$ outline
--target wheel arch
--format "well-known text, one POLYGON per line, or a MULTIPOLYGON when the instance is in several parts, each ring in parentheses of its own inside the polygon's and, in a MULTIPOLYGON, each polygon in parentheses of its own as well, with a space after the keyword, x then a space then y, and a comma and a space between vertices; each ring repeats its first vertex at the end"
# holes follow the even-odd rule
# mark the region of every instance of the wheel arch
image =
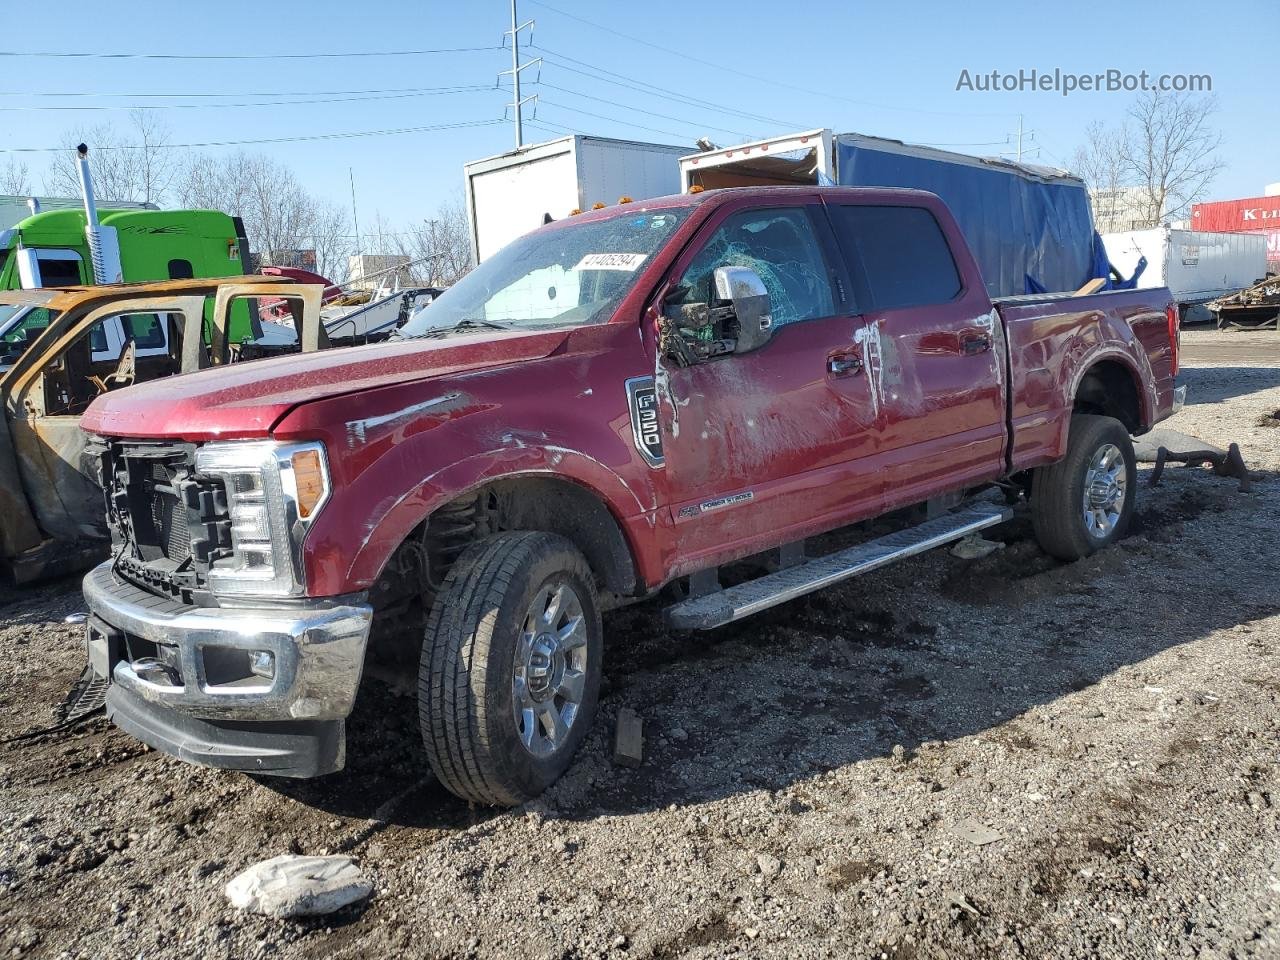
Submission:
POLYGON ((491 494, 496 499, 504 529, 540 530, 562 535, 581 550, 601 582, 612 592, 628 595, 639 590, 641 557, 624 521, 626 516, 644 512, 643 505, 622 478, 594 459, 572 451, 525 448, 518 451, 499 451, 461 461, 422 482, 386 510, 351 562, 347 581, 368 587, 379 580, 398 548, 421 530, 441 508, 478 493, 491 494))
POLYGON ((1121 422, 1131 434, 1141 433, 1150 428, 1151 420, 1149 401, 1141 387, 1142 380, 1129 357, 1121 352, 1096 358, 1082 367, 1073 385, 1071 395, 1071 412, 1109 416, 1121 422))

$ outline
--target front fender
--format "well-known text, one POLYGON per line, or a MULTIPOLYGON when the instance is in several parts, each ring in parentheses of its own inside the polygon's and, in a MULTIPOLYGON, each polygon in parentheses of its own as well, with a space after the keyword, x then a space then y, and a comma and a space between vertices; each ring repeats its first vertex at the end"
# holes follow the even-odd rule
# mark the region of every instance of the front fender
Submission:
POLYGON ((308 592, 315 597, 364 590, 372 585, 404 538, 439 506, 490 481, 526 476, 548 476, 577 483, 597 497, 612 512, 636 557, 636 542, 630 526, 650 524, 653 510, 615 471, 585 453, 556 446, 531 445, 521 440, 458 460, 416 482, 396 484, 413 474, 409 455, 384 457, 377 468, 369 469, 340 499, 328 505, 307 538, 303 552, 308 575, 308 592), (399 496, 365 497, 364 490, 405 490, 399 496))

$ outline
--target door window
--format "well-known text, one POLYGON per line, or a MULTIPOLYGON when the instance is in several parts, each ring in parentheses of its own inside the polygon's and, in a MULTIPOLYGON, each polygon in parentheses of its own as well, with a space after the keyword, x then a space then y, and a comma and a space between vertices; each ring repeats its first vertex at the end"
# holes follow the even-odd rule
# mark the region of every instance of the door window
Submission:
POLYGON ((835 311, 828 271, 809 216, 803 208, 774 208, 744 211, 731 215, 722 223, 689 265, 678 284, 686 288, 682 303, 709 303, 713 297, 713 274, 718 266, 738 266, 751 268, 759 275, 770 295, 774 327, 832 315, 835 311))
POLYGON ((125 340, 134 339, 136 349, 140 351, 145 350, 163 349, 166 345, 164 318, 160 315, 154 313, 125 314, 121 317, 125 340))
POLYGON ((42 287, 63 287, 79 285, 83 283, 80 272, 80 259, 74 252, 58 251, 58 256, 42 254, 37 255, 42 287))
POLYGON ((862 205, 833 205, 828 209, 844 247, 861 263, 863 290, 859 291, 859 302, 871 310, 880 311, 950 302, 961 292, 962 284, 949 245, 936 219, 930 211, 921 207, 862 205))
MULTIPOLYGON (((2 338, 4 344, 24 347, 34 340, 49 323, 57 316, 57 312, 44 307, 36 307, 28 310, 12 328, 5 331, 2 338)), ((0 307, 0 320, 6 319, 3 315, 3 311, 10 308, 0 307)))

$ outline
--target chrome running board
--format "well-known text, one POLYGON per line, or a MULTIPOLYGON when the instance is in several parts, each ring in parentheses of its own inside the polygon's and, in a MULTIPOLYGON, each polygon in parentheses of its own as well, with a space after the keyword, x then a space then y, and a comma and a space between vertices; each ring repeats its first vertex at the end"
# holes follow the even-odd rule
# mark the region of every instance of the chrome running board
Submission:
POLYGON ((724 625, 897 561, 954 541, 1009 519, 1013 514, 1009 508, 991 504, 979 504, 966 507, 911 527, 713 593, 684 600, 667 608, 664 616, 668 625, 680 630, 706 630, 724 625))

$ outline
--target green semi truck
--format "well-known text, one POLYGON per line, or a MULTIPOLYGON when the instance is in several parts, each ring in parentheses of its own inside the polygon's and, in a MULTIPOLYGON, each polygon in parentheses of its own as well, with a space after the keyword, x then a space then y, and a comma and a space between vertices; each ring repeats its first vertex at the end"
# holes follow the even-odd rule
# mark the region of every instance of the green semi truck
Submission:
MULTIPOLYGON (((97 209, 86 144, 77 147, 83 209, 60 209, 41 212, 34 201, 31 215, 0 232, 0 291, 233 276, 245 274, 249 259, 248 243, 241 219, 214 210, 97 209)), ((50 320, 45 310, 11 310, 0 314, 0 369, 12 363, 50 320)), ((252 304, 239 304, 227 332, 232 343, 262 338, 262 328, 252 304)), ((108 352, 119 354, 130 334, 123 329, 101 331, 94 348, 105 357, 108 352)), ((163 353, 168 344, 156 344, 151 348, 163 353)))
MULTIPOLYGON (((217 211, 201 210, 102 210, 99 215, 98 236, 114 237, 114 246, 118 251, 118 270, 109 279, 125 282, 146 282, 173 279, 210 278, 245 274, 248 245, 239 219, 217 211)), ((92 285, 96 281, 86 214, 83 210, 60 210, 35 213, 0 234, 0 290, 11 290, 92 285)), ((0 318, 0 336, 9 348, 31 339, 47 321, 41 313, 25 317, 0 318)), ((257 334, 247 305, 240 305, 229 333, 234 341, 254 338, 257 334)))

